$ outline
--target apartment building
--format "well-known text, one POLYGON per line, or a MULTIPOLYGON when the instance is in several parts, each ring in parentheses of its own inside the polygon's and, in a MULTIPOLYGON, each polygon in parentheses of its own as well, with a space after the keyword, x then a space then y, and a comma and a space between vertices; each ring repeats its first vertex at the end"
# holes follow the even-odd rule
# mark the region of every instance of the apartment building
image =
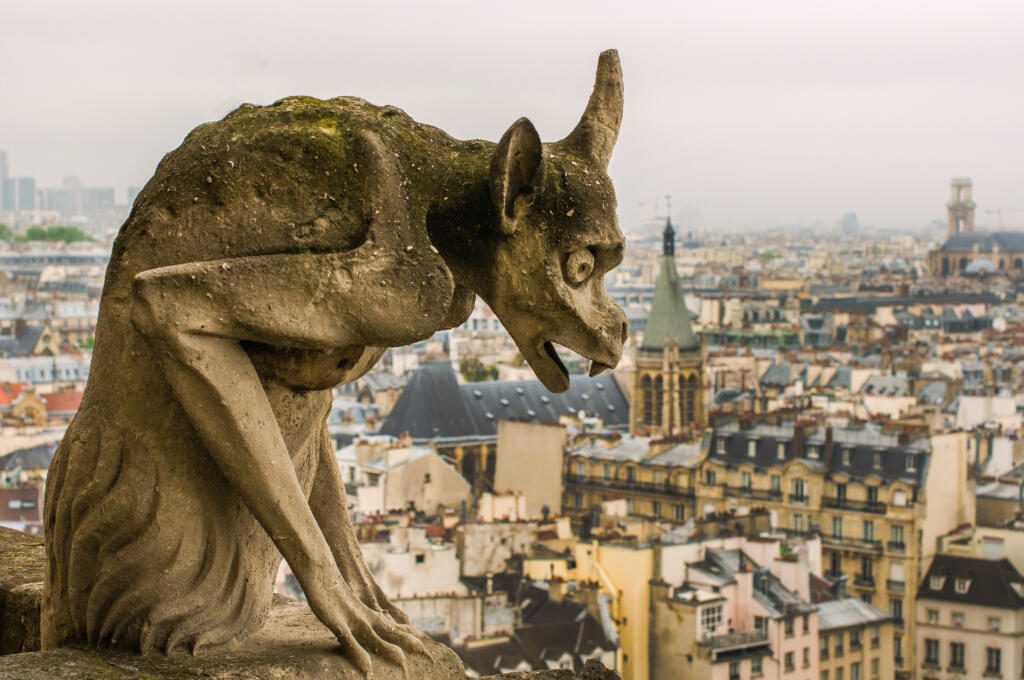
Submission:
POLYGON ((705 437, 706 451, 696 478, 696 511, 700 514, 730 512, 742 514, 761 506, 773 514, 773 525, 793 535, 820 534, 825 576, 833 580, 846 576, 851 585, 851 594, 891 614, 897 627, 894 652, 897 678, 914 678, 909 662, 915 633, 915 585, 935 551, 940 536, 974 519, 973 494, 968 477, 967 434, 958 432, 929 435, 926 431, 891 431, 875 423, 851 423, 841 426, 776 414, 758 419, 720 418, 705 437))
POLYGON ((1024 633, 1024 578, 1007 559, 990 559, 943 554, 935 556, 918 589, 916 606, 917 628, 917 663, 921 680, 939 680, 971 678, 1020 678, 1024 673, 1024 651, 1020 642, 1024 633))
POLYGON ((894 654, 895 618, 876 607, 858 598, 845 598, 818 603, 819 629, 819 658, 820 680, 885 680, 895 677, 894 654))

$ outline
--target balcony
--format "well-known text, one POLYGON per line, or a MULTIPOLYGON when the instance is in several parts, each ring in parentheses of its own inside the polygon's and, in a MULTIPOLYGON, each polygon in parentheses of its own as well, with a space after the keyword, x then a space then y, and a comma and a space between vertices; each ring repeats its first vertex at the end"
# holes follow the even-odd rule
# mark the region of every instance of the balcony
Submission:
POLYGON ((866 588, 873 589, 875 586, 875 579, 869 575, 860 574, 855 577, 854 582, 855 585, 861 588, 866 588))
POLYGON ((782 502, 784 498, 784 494, 780 491, 767 489, 760 489, 749 487, 723 485, 724 493, 726 497, 744 498, 774 502, 782 502))
POLYGON ((790 503, 799 504, 804 505, 808 503, 809 497, 805 494, 797 494, 791 493, 788 497, 790 503))
POLYGON ((722 634, 706 636, 699 642, 700 645, 709 647, 715 654, 731 651, 736 651, 753 647, 768 645, 768 631, 755 629, 750 631, 735 631, 722 634))
POLYGON ((864 501, 855 501, 844 498, 827 496, 822 498, 822 506, 825 508, 831 508, 878 514, 885 514, 887 506, 883 503, 864 501))
POLYGON ((906 552, 906 546, 904 542, 900 541, 888 541, 887 546, 888 550, 892 552, 906 552))
POLYGON ((580 487, 599 489, 606 489, 647 493, 675 497, 693 498, 695 494, 693 488, 682 488, 667 482, 644 482, 636 480, 621 479, 569 474, 566 478, 566 483, 580 487))
POLYGON ((887 587, 889 591, 901 593, 905 591, 905 582, 889 579, 887 581, 887 587))
POLYGON ((861 552, 882 553, 882 542, 875 540, 865 540, 833 535, 823 535, 823 543, 829 548, 861 552))

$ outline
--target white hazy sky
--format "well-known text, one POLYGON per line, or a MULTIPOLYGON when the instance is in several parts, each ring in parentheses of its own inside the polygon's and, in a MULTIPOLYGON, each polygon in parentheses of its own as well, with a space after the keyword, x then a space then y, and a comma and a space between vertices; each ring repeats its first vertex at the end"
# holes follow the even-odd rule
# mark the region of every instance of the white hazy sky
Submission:
MULTIPOLYGON (((624 227, 651 216, 654 199, 671 192, 676 207, 695 206, 708 228, 834 223, 844 211, 857 211, 863 225, 916 228, 943 215, 951 176, 973 176, 980 223, 997 223, 984 209, 1024 209, 1024 2, 1020 0, 682 0, 678 2, 533 1, 397 2, 226 1, 0 0, 0 149, 9 150, 13 174, 36 176, 43 185, 56 184, 66 174, 78 174, 87 185, 140 185, 150 177, 157 161, 199 123, 221 117, 240 102, 267 103, 286 95, 357 95, 376 103, 396 105, 458 137, 496 139, 517 116, 528 115, 546 140, 560 139, 575 124, 590 90, 597 53, 608 46, 620 49, 626 84, 626 114, 612 166, 624 227)), ((1005 224, 1024 228, 1024 212, 1004 214, 1005 224)))

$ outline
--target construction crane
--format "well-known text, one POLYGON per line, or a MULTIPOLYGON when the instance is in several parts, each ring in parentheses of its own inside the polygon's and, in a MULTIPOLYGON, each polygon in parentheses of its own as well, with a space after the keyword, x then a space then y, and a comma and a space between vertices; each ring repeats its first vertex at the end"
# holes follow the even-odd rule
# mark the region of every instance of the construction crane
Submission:
POLYGON ((998 209, 989 209, 985 210, 985 214, 994 214, 997 216, 998 228, 1003 229, 1003 214, 1022 213, 1024 209, 1006 208, 1000 208, 998 209))

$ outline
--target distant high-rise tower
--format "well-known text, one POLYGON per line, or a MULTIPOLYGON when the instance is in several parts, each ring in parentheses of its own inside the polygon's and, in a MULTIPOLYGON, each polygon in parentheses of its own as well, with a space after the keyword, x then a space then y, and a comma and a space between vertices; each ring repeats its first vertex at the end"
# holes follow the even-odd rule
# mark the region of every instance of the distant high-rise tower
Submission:
POLYGON ((976 205, 972 198, 972 180, 968 178, 954 178, 951 183, 951 196, 950 201, 947 205, 948 211, 948 235, 952 236, 961 233, 971 233, 974 229, 974 213, 976 205))
POLYGON ((636 350, 635 364, 636 370, 633 389, 631 430, 636 434, 655 437, 666 437, 702 428, 705 422, 702 351, 691 325, 689 313, 680 284, 675 262, 675 230, 668 219, 663 234, 663 247, 651 310, 647 320, 642 343, 636 350))
POLYGON ((8 199, 6 195, 9 176, 8 160, 6 151, 0 150, 0 211, 7 210, 7 205, 8 199))

